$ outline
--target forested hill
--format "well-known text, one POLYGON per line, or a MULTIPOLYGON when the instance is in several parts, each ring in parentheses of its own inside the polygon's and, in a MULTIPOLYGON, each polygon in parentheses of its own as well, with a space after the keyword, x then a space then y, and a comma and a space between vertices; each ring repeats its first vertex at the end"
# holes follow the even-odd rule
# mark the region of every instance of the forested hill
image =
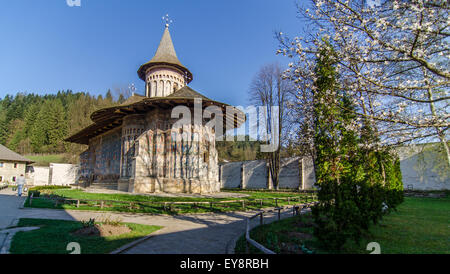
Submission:
POLYGON ((105 96, 93 96, 88 93, 74 93, 70 90, 66 91, 60 91, 56 94, 52 95, 42 95, 18 93, 14 96, 8 95, 0 100, 0 143, 21 154, 40 153, 66 153, 76 155, 81 151, 82 147, 81 145, 70 144, 63 141, 66 137, 87 126, 91 123, 90 114, 97 109, 111 106, 122 103, 126 99, 124 95, 120 94, 117 100, 113 98, 111 91, 108 90, 105 96))
MULTIPOLYGON (((42 95, 18 93, 14 96, 6 95, 0 102, 0 143, 22 155, 37 154, 64 154, 63 162, 77 163, 78 155, 87 147, 80 145, 64 142, 64 139, 91 124, 90 115, 96 110, 120 104, 126 100, 128 92, 120 93, 115 100, 109 90, 105 96, 93 96, 87 93, 74 93, 70 90, 59 92, 53 95, 42 95)), ((217 142, 217 147, 219 154, 219 161, 239 161, 259 159, 265 158, 260 152, 260 142, 250 141, 247 135, 245 141, 235 142, 217 142)))

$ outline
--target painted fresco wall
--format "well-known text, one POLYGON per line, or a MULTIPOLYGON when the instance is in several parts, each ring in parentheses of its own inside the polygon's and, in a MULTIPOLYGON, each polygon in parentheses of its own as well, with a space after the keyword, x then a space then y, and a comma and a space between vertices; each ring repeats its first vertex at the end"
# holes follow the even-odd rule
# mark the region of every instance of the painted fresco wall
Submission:
POLYGON ((117 180, 120 176, 120 166, 121 144, 121 130, 113 130, 113 131, 90 140, 89 151, 82 154, 82 169, 83 175, 93 172, 94 178, 95 181, 104 180, 117 180))

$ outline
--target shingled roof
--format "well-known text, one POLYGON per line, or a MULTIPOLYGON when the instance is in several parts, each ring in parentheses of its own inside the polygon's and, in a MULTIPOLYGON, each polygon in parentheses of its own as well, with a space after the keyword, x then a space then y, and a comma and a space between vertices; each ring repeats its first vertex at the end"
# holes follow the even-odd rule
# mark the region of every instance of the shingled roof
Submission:
POLYGON ((175 50, 168 27, 166 27, 158 48, 153 58, 148 62, 143 65, 139 68, 138 73, 139 77, 145 82, 146 71, 151 67, 158 65, 166 65, 173 66, 177 68, 187 75, 188 81, 186 82, 190 83, 193 79, 193 74, 183 65, 182 65, 177 56, 175 50))
POLYGON ((0 160, 6 161, 23 162, 29 163, 33 163, 34 162, 30 160, 11 150, 0 144, 0 160))
MULTIPOLYGON (((231 107, 227 104, 212 100, 189 87, 185 86, 167 97, 146 97, 135 94, 122 104, 118 106, 101 109, 96 111, 91 115, 91 119, 94 123, 85 128, 79 132, 66 139, 66 141, 82 144, 88 144, 90 138, 92 138, 122 125, 123 118, 127 115, 132 114, 145 113, 156 108, 169 109, 179 105, 185 105, 194 106, 194 98, 201 98, 202 102, 203 108, 213 105, 220 107, 222 109, 222 113, 226 113, 227 107, 231 107)), ((238 127, 245 122, 245 114, 243 118, 237 117, 230 118, 225 116, 224 123, 224 128, 238 127)), ((238 112, 242 112, 240 110, 236 109, 238 112)))
POLYGON ((184 87, 169 95, 165 98, 178 98, 189 99, 200 98, 204 100, 214 101, 207 97, 197 92, 188 86, 184 86, 184 87))

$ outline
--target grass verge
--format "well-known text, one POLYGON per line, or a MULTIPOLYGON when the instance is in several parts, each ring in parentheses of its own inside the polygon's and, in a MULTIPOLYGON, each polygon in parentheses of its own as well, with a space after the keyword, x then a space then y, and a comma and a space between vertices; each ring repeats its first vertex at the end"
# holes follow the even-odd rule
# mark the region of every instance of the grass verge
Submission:
MULTIPOLYGON (((242 198, 203 198, 181 197, 167 197, 123 194, 109 194, 87 193, 82 190, 70 189, 53 189, 46 192, 53 196, 67 198, 65 199, 96 200, 118 201, 110 203, 102 209, 93 202, 78 207, 74 204, 60 204, 55 206, 54 201, 34 199, 31 207, 36 208, 66 209, 79 210, 111 211, 118 212, 127 212, 157 214, 171 214, 194 213, 219 212, 240 211, 244 210, 240 202, 223 204, 214 204, 211 206, 207 204, 191 205, 173 205, 171 210, 165 210, 163 204, 156 204, 152 205, 139 203, 152 202, 160 203, 169 202, 214 202, 236 200, 245 200, 245 210, 256 210, 262 207, 273 207, 276 205, 288 205, 288 201, 281 201, 275 202, 274 198, 299 197, 300 201, 295 199, 295 203, 305 202, 306 198, 305 194, 294 192, 263 192, 241 191, 237 192, 249 195, 248 197, 242 198), (134 207, 130 208, 120 202, 132 202, 134 207), (255 201, 255 199, 270 199, 264 200, 262 206, 260 201, 255 201)), ((25 207, 30 207, 28 199, 25 204, 25 207)))
MULTIPOLYGON (((450 212, 450 197, 441 198, 426 198, 406 197, 404 203, 400 205, 397 211, 385 216, 380 225, 373 225, 360 243, 348 242, 341 251, 324 250, 314 237, 307 239, 306 234, 313 235, 313 226, 305 226, 309 221, 310 216, 300 216, 287 219, 267 225, 260 226, 252 230, 250 234, 252 238, 277 253, 302 253, 301 245, 320 253, 367 254, 371 252, 366 250, 367 244, 371 242, 376 242, 380 244, 382 254, 450 254, 450 231, 448 227, 450 212)), ((246 253, 244 237, 240 237, 236 245, 235 252, 239 254, 246 253)), ((249 253, 256 254, 260 252, 251 247, 249 253)))
POLYGON ((73 221, 36 219, 20 219, 18 227, 40 227, 40 229, 26 232, 19 232, 14 235, 11 246, 10 253, 15 254, 68 254, 72 251, 67 251, 67 245, 72 242, 76 242, 80 244, 81 248, 81 254, 104 254, 109 253, 129 243, 147 235, 161 228, 157 226, 151 226, 129 223, 125 223, 132 231, 128 233, 116 236, 103 237, 91 236, 81 236, 73 235, 72 232, 82 228, 81 222, 73 221))
POLYGON ((64 154, 49 154, 47 155, 27 155, 23 156, 25 157, 33 161, 34 161, 36 166, 47 166, 47 168, 50 164, 51 163, 65 163, 66 161, 66 155, 64 154))

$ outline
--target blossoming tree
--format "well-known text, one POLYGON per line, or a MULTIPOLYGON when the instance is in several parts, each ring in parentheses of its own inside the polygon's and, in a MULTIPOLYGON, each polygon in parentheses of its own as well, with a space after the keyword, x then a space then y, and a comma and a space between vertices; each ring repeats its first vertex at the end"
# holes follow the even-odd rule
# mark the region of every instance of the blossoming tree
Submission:
MULTIPOLYGON (((328 38, 338 54, 337 72, 340 76, 341 85, 353 97, 353 103, 357 105, 356 112, 359 121, 368 121, 376 127, 376 135, 380 137, 381 144, 403 144, 439 140, 446 154, 448 166, 450 166, 450 151, 448 143, 450 121, 449 110, 450 59, 449 38, 449 3, 444 0, 399 0, 383 1, 347 0, 312 0, 309 4, 298 5, 299 12, 306 23, 306 36, 290 38, 282 33, 277 33, 281 46, 278 52, 293 59, 289 69, 286 73, 296 84, 299 91, 297 98, 300 104, 296 109, 299 113, 303 139, 308 140, 312 133, 308 129, 312 119, 312 100, 311 92, 314 88, 314 66, 320 40, 324 37, 328 38)), ((363 123, 354 123, 361 128, 363 123)))

